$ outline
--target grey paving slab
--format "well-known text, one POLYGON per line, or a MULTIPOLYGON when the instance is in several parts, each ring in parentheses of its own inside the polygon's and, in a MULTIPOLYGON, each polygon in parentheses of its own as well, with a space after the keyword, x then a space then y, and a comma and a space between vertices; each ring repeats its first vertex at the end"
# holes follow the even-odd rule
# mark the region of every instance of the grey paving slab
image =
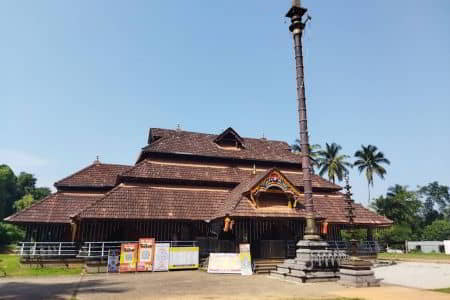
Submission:
POLYGON ((399 262, 398 264, 390 266, 376 268, 375 273, 376 277, 385 279, 382 282, 386 284, 393 284, 416 288, 427 289, 447 288, 450 287, 450 264, 429 263, 415 262, 399 262))

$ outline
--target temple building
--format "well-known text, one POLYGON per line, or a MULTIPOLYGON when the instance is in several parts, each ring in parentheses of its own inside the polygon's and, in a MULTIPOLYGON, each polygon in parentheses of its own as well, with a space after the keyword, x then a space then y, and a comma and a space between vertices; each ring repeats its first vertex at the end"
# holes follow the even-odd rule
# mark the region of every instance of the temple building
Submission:
MULTIPOLYGON (((6 218, 7 222, 19 225, 26 229, 26 241, 73 241, 81 243, 88 241, 132 241, 144 237, 153 237, 160 241, 198 241, 201 247, 213 241, 225 241, 233 246, 241 242, 250 242, 254 257, 287 257, 295 255, 295 243, 303 237, 305 225, 305 202, 301 155, 293 153, 288 143, 260 138, 244 138, 230 127, 218 135, 167 129, 152 128, 149 132, 148 143, 142 150, 134 166, 104 164, 97 160, 85 168, 55 183, 56 192, 26 209, 6 218)), ((325 240, 340 240, 342 230, 348 222, 345 198, 340 187, 312 173, 312 185, 315 216, 317 229, 325 240)), ((358 227, 367 229, 369 240, 373 229, 392 225, 392 221, 356 204, 354 222, 358 227)))

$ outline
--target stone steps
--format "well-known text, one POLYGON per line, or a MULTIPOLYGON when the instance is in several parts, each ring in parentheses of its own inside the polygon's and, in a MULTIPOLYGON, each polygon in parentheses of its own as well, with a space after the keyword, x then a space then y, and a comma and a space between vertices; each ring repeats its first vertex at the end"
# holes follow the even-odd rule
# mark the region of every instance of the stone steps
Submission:
POLYGON ((284 259, 255 259, 254 262, 254 272, 257 274, 268 274, 272 271, 276 271, 277 269, 277 265, 282 263, 284 259))

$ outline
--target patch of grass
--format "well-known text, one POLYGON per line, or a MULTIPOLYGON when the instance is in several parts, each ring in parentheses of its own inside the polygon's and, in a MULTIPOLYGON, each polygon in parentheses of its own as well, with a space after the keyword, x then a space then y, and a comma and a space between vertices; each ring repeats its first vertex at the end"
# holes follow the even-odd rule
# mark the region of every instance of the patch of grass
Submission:
POLYGON ((15 255, 7 254, 0 254, 0 277, 5 276, 9 277, 12 276, 38 276, 61 275, 77 275, 81 273, 81 267, 69 268, 64 267, 60 266, 41 267, 37 266, 30 266, 20 265, 19 256, 15 255))
POLYGON ((450 294, 450 286, 449 288, 435 289, 434 291, 445 293, 446 293, 450 294))
POLYGON ((379 253, 378 256, 379 259, 406 260, 439 260, 446 261, 450 262, 450 255, 446 255, 445 253, 425 253, 415 252, 411 252, 409 253, 400 254, 394 253, 379 253))

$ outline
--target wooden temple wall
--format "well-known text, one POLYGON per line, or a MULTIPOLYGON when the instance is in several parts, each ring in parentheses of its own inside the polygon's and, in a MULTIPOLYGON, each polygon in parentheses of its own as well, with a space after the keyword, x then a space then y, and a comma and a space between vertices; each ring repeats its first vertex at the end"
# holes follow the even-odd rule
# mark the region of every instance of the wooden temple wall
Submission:
POLYGON ((71 229, 69 224, 62 223, 29 223, 31 224, 21 225, 25 232, 25 241, 30 242, 69 242, 71 239, 71 229))
POLYGON ((188 240, 192 240, 199 236, 206 236, 208 232, 209 228, 208 224, 202 221, 157 220, 118 220, 116 221, 109 220, 105 221, 95 221, 83 222, 79 225, 76 236, 76 240, 81 242, 90 241, 135 241, 141 238, 147 237, 154 238, 158 241, 188 240))
POLYGON ((271 239, 298 240, 303 237, 305 226, 305 221, 302 219, 262 219, 235 219, 236 224, 233 229, 236 241, 245 241, 252 242, 264 239, 269 240, 271 239))

